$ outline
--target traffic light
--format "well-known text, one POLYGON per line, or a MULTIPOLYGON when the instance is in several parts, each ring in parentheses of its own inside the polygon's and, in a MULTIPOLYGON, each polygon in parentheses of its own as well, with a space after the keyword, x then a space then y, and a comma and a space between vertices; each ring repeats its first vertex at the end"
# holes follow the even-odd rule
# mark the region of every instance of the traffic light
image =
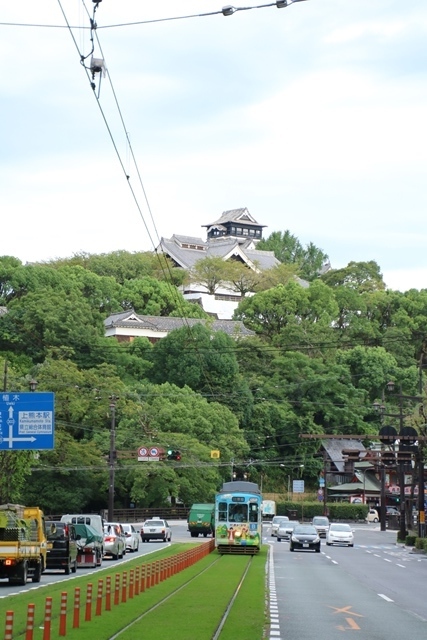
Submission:
POLYGON ((175 460, 180 461, 181 459, 181 455, 180 451, 176 450, 169 449, 167 452, 167 459, 170 460, 175 460))

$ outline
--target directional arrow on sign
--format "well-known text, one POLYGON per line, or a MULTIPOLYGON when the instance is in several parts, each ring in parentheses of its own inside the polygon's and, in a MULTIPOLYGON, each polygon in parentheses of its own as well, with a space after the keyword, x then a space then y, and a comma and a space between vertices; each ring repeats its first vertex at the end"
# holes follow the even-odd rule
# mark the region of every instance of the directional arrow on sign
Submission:
POLYGON ((8 410, 9 417, 8 418, 7 423, 9 427, 9 436, 4 438, 0 438, 0 442, 8 442, 9 448, 13 448, 13 442, 35 442, 36 440, 35 436, 27 437, 13 437, 13 426, 15 422, 13 415, 13 407, 11 406, 8 410))

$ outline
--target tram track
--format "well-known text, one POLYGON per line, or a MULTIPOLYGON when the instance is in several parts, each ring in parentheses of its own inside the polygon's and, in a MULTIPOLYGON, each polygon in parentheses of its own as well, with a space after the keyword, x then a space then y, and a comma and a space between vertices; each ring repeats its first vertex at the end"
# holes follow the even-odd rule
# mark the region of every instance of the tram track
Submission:
MULTIPOLYGON (((115 640, 123 637, 137 628, 140 623, 144 623, 149 616, 156 613, 163 618, 162 611, 162 607, 166 607, 173 599, 183 595, 187 589, 189 592, 205 574, 210 573, 217 574, 218 578, 223 579, 223 575, 227 573, 227 568, 223 566, 228 564, 231 556, 220 556, 213 561, 210 565, 204 568, 185 582, 174 589, 168 595, 164 597, 124 627, 118 632, 111 636, 108 640, 115 640)), ((209 637, 209 640, 220 640, 221 634, 247 575, 254 556, 246 556, 243 571, 237 578, 237 584, 227 602, 223 604, 218 614, 218 622, 214 631, 209 637)), ((210 592, 207 590, 205 594, 207 601, 210 597, 210 592)), ((191 599, 191 594, 189 594, 189 602, 191 599)), ((233 559, 237 559, 234 555, 233 559)), ((215 580, 214 576, 211 580, 215 580)))
POLYGON ((228 618, 230 612, 242 586, 246 577, 252 562, 253 556, 249 557, 243 574, 225 610, 217 629, 215 633, 212 637, 212 640, 219 640, 222 630, 228 618))

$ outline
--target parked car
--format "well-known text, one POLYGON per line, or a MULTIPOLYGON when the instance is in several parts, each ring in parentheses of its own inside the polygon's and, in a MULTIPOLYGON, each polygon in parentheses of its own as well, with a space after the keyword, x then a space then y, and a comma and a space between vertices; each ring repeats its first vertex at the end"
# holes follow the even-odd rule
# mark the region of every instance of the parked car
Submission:
POLYGON ((288 522, 290 517, 286 516, 274 516, 271 522, 271 535, 272 537, 276 536, 279 525, 284 522, 288 522))
POLYGON ((342 523, 330 523, 329 529, 326 534, 326 544, 329 546, 335 544, 342 544, 354 547, 354 539, 353 530, 348 524, 342 523))
POLYGON ((329 519, 325 516, 314 516, 311 524, 315 527, 320 537, 326 537, 326 534, 330 524, 329 519))
POLYGON ((104 556, 110 556, 114 559, 123 558, 126 552, 126 539, 121 523, 104 523, 104 556))
POLYGON ((75 573, 77 569, 77 554, 78 556, 77 541, 81 536, 76 534, 74 525, 61 522, 50 521, 46 521, 47 552, 46 559, 46 569, 63 569, 66 574, 75 573))
POLYGON ((131 524, 123 524, 122 527, 125 535, 126 545, 126 550, 132 552, 138 551, 139 549, 140 537, 134 526, 131 524))
POLYGON ((299 521, 285 521, 279 525, 276 536, 279 543, 282 539, 289 540, 293 531, 296 526, 300 524, 299 521))
MULTIPOLYGON (((365 519, 368 523, 373 522, 375 523, 380 522, 381 516, 381 507, 380 506, 373 508, 369 509, 367 516, 365 519)), ((400 512, 397 508, 392 506, 386 505, 385 510, 386 508, 386 521, 391 517, 396 517, 399 522, 400 518, 400 512)))
POLYGON ((368 523, 377 523, 380 521, 379 512, 375 509, 369 509, 368 513, 365 519, 368 523))
POLYGON ((147 542, 153 540, 171 541, 172 537, 171 529, 168 523, 165 519, 154 519, 154 518, 145 521, 142 526, 140 533, 141 538, 142 542, 147 542))
POLYGON ((320 552, 321 543, 319 534, 315 526, 308 524, 300 524, 293 529, 290 540, 290 551, 292 552, 297 549, 304 550, 313 550, 316 552, 320 552))

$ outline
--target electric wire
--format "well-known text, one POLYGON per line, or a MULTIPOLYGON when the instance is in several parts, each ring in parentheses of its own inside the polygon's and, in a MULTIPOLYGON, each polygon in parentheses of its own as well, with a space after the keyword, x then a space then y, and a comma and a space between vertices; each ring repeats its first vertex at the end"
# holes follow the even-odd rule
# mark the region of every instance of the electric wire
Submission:
MULTIPOLYGON (((278 6, 276 2, 252 6, 240 7, 228 6, 216 11, 178 16, 170 16, 170 17, 136 21, 125 23, 119 23, 100 26, 98 28, 103 29, 107 29, 148 24, 182 20, 207 17, 218 15, 228 16, 243 11, 248 11, 254 9, 266 8, 274 6, 278 6), (228 14, 223 12, 227 9, 231 10, 228 14)), ((41 28, 70 29, 85 29, 89 30, 92 27, 85 27, 70 25, 43 24, 35 23, 9 22, 0 22, 0 26, 26 27, 41 28)), ((282 6, 289 6, 301 0, 288 0, 288 4, 282 6)))
MULTIPOLYGON (((123 129, 132 157, 139 181, 156 235, 158 244, 154 243, 146 223, 139 205, 138 209, 148 234, 152 246, 156 254, 161 269, 165 277, 165 280, 173 295, 181 312, 181 318, 183 322, 187 327, 199 358, 202 362, 202 357, 198 350, 198 346, 194 338, 194 332, 187 319, 182 305, 182 301, 176 289, 173 285, 173 278, 170 265, 168 260, 161 261, 157 247, 162 245, 160 239, 146 192, 129 136, 128 130, 125 124, 122 112, 112 82, 110 73, 108 73, 108 78, 123 129), (165 265, 168 272, 169 278, 166 278, 165 265)), ((82 0, 83 5, 91 21, 91 35, 94 31, 101 54, 104 59, 104 56, 97 32, 98 27, 93 16, 91 19, 84 0, 82 0)), ((211 380, 205 367, 202 366, 202 372, 208 386, 212 388, 211 380)), ((130 177, 126 175, 129 186, 130 186, 130 177)))

